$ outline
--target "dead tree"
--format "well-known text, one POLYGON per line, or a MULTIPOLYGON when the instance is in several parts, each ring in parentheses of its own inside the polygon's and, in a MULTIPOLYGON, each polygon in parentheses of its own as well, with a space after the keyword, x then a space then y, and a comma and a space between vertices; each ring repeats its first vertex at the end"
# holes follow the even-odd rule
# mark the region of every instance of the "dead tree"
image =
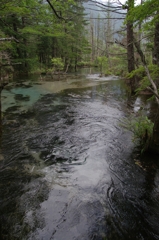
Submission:
POLYGON ((148 68, 147 65, 144 53, 143 52, 138 41, 137 41, 134 36, 134 44, 138 53, 139 54, 143 65, 145 69, 146 74, 151 85, 151 87, 147 87, 147 89, 151 91, 155 96, 156 101, 159 107, 159 96, 157 87, 151 76, 148 68))

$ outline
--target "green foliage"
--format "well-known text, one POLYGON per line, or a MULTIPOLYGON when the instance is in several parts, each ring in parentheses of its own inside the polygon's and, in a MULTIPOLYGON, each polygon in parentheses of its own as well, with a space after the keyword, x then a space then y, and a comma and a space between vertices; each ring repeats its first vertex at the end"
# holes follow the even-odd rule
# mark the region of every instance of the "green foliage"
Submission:
POLYGON ((130 78, 134 77, 135 76, 140 77, 138 78, 142 78, 145 74, 145 70, 143 66, 140 66, 140 67, 136 69, 130 73, 128 73, 127 77, 130 78))
MULTIPOLYGON (((143 66, 140 66, 140 67, 133 71, 127 75, 128 78, 132 78, 133 76, 137 76, 138 78, 139 80, 140 78, 139 86, 136 90, 137 93, 144 90, 148 87, 150 86, 150 82, 145 72, 145 70, 143 66)), ((156 84, 158 87, 159 83, 158 81, 159 71, 159 67, 156 65, 152 64, 151 63, 148 67, 150 74, 153 80, 156 84)))
POLYGON ((141 148, 141 153, 142 153, 147 150, 150 146, 151 141, 153 136, 154 123, 149 119, 145 116, 141 115, 141 116, 136 117, 136 115, 134 119, 131 119, 125 120, 122 126, 129 130, 133 133, 133 136, 132 141, 138 144, 141 148))
MULTIPOLYGON (((0 51, 7 51, 14 62, 22 62, 20 69, 22 71, 32 71, 39 67, 50 68, 52 64, 51 59, 54 58, 59 58, 64 59, 64 63, 67 67, 68 64, 73 65, 77 64, 82 59, 84 54, 88 54, 88 42, 85 36, 85 32, 84 28, 85 24, 83 13, 84 9, 81 2, 75 0, 63 1, 61 0, 57 1, 53 0, 51 1, 54 7, 61 16, 67 20, 63 21, 57 18, 50 7, 49 4, 44 1, 34 0, 8 0, 6 1, 2 0, 0 8, 1 21, 0 28, 0 37, 13 37, 17 39, 19 43, 13 41, 9 42, 3 42, 0 47, 0 51)), ((59 62, 54 62, 55 68, 62 68, 61 63, 59 62)), ((19 67, 15 66, 15 70, 19 71, 19 67)))
POLYGON ((34 59, 33 57, 31 58, 26 58, 25 61, 26 65, 27 63, 27 68, 29 71, 29 72, 33 71, 37 71, 36 70, 39 66, 38 59, 35 55, 34 59))
POLYGON ((130 10, 130 15, 129 17, 134 21, 141 22, 147 18, 152 16, 155 12, 159 10, 159 7, 158 0, 145 0, 142 4, 135 7, 130 10))
POLYGON ((108 68, 108 58, 104 56, 99 57, 97 59, 97 63, 100 69, 100 71, 102 74, 104 70, 105 72, 108 68))
POLYGON ((89 61, 80 61, 79 63, 78 61, 78 66, 81 67, 90 66, 88 67, 93 66, 91 67, 97 66, 95 64, 89 61))
POLYGON ((127 63, 125 59, 127 52, 126 54, 126 49, 125 49, 122 47, 116 44, 111 46, 110 51, 112 55, 110 55, 110 60, 111 70, 114 75, 124 76, 127 72, 127 63))
MULTIPOLYGON (((126 21, 129 22, 133 23, 134 28, 135 38, 140 41, 140 45, 143 52, 146 58, 147 65, 151 64, 152 62, 156 64, 158 64, 158 34, 159 34, 157 28, 159 20, 159 1, 157 0, 145 0, 141 2, 141 3, 134 7, 130 8, 128 12, 126 21), (139 32, 138 30, 138 26, 140 30, 139 32)), ((142 84, 144 86, 148 86, 148 82, 146 78, 145 77, 145 81, 143 78, 141 86, 142 84)), ((154 73, 155 75, 155 69, 152 69, 151 74, 152 79, 156 79, 156 76, 153 76, 154 73)), ((140 74, 139 72, 136 74, 140 74)), ((134 74, 136 73, 131 73, 134 74)))
POLYGON ((106 70, 104 73, 105 76, 109 76, 113 74, 111 71, 112 70, 106 70))
POLYGON ((127 65, 125 60, 125 56, 126 52, 125 49, 115 44, 111 46, 109 52, 110 50, 111 54, 108 58, 104 56, 98 57, 96 63, 97 63, 99 68, 100 68, 100 72, 105 74, 106 76, 108 75, 115 74, 113 75, 123 76, 127 71, 127 65))
POLYGON ((51 61, 53 65, 53 70, 55 71, 59 71, 63 70, 64 66, 64 64, 61 58, 52 58, 51 61))

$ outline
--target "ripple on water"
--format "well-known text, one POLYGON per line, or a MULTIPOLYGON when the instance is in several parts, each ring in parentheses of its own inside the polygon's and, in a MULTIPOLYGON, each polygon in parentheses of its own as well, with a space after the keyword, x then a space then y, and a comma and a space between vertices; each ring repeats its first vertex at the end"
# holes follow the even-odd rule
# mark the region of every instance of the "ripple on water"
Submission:
MULTIPOLYGON (((122 97, 123 93, 118 81, 107 81, 107 83, 98 86, 94 84, 92 88, 87 88, 89 84, 77 83, 81 89, 72 89, 57 93, 47 93, 36 102, 29 111, 22 112, 16 107, 5 112, 5 120, 17 120, 19 125, 9 124, 4 124, 2 140, 2 149, 3 159, 0 163, 1 179, 0 189, 2 193, 0 197, 1 207, 1 218, 2 228, 1 233, 2 239, 53 239, 62 240, 81 239, 85 240, 92 239, 102 240, 107 239, 111 240, 118 239, 158 239, 158 229, 157 225, 159 217, 158 194, 158 166, 153 160, 151 165, 147 165, 147 161, 142 161, 140 165, 135 164, 136 155, 132 155, 133 146, 130 133, 123 130, 119 124, 119 120, 126 115, 122 97)), ((18 101, 26 100, 18 96, 18 101)))

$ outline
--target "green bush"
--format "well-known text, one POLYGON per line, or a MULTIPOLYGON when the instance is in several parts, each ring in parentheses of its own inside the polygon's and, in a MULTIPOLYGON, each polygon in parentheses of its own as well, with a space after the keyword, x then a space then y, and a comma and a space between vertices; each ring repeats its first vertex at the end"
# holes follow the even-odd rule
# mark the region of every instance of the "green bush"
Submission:
POLYGON ((51 61, 53 65, 53 69, 51 70, 55 71, 59 71, 63 70, 64 66, 64 64, 61 58, 52 58, 51 61))
MULTIPOLYGON (((143 66, 140 66, 139 68, 133 71, 126 76, 129 78, 133 78, 131 77, 137 76, 139 78, 140 82, 139 81, 139 86, 136 90, 137 93, 141 91, 146 89, 147 87, 151 85, 149 80, 146 74, 145 70, 143 66)), ((150 72, 151 77, 156 84, 158 86, 159 86, 159 82, 158 78, 159 74, 159 67, 156 65, 150 64, 152 65, 148 65, 148 68, 150 72)))
POLYGON ((108 68, 108 58, 104 56, 99 57, 97 59, 97 63, 100 69, 100 71, 102 74, 104 70, 105 72, 108 68))
POLYGON ((142 153, 149 149, 153 135, 154 123, 146 116, 138 116, 140 117, 135 117, 135 119, 131 119, 125 120, 122 126, 129 130, 133 133, 133 136, 132 141, 138 144, 141 148, 141 153, 142 153))
POLYGON ((100 73, 106 75, 104 76, 111 75, 125 76, 127 72, 127 63, 125 58, 126 54, 126 50, 118 45, 116 44, 112 44, 112 46, 109 46, 109 53, 107 52, 106 56, 100 56, 95 59, 95 64, 97 64, 100 70, 100 73))
POLYGON ((136 69, 130 73, 128 73, 127 77, 130 78, 135 77, 133 76, 138 76, 139 78, 143 78, 145 75, 145 70, 143 66, 140 66, 140 67, 136 69))

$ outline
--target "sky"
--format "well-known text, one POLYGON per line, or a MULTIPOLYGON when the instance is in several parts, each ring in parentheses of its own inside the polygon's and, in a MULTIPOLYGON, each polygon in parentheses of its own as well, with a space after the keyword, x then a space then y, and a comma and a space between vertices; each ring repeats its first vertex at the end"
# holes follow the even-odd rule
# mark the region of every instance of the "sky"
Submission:
MULTIPOLYGON (((140 4, 141 0, 135 0, 136 4, 140 4)), ((119 0, 122 4, 124 4, 126 1, 127 0, 119 0)), ((112 2, 117 2, 118 0, 110 0, 112 2)), ((106 2, 106 0, 101 0, 102 2, 106 2)))

